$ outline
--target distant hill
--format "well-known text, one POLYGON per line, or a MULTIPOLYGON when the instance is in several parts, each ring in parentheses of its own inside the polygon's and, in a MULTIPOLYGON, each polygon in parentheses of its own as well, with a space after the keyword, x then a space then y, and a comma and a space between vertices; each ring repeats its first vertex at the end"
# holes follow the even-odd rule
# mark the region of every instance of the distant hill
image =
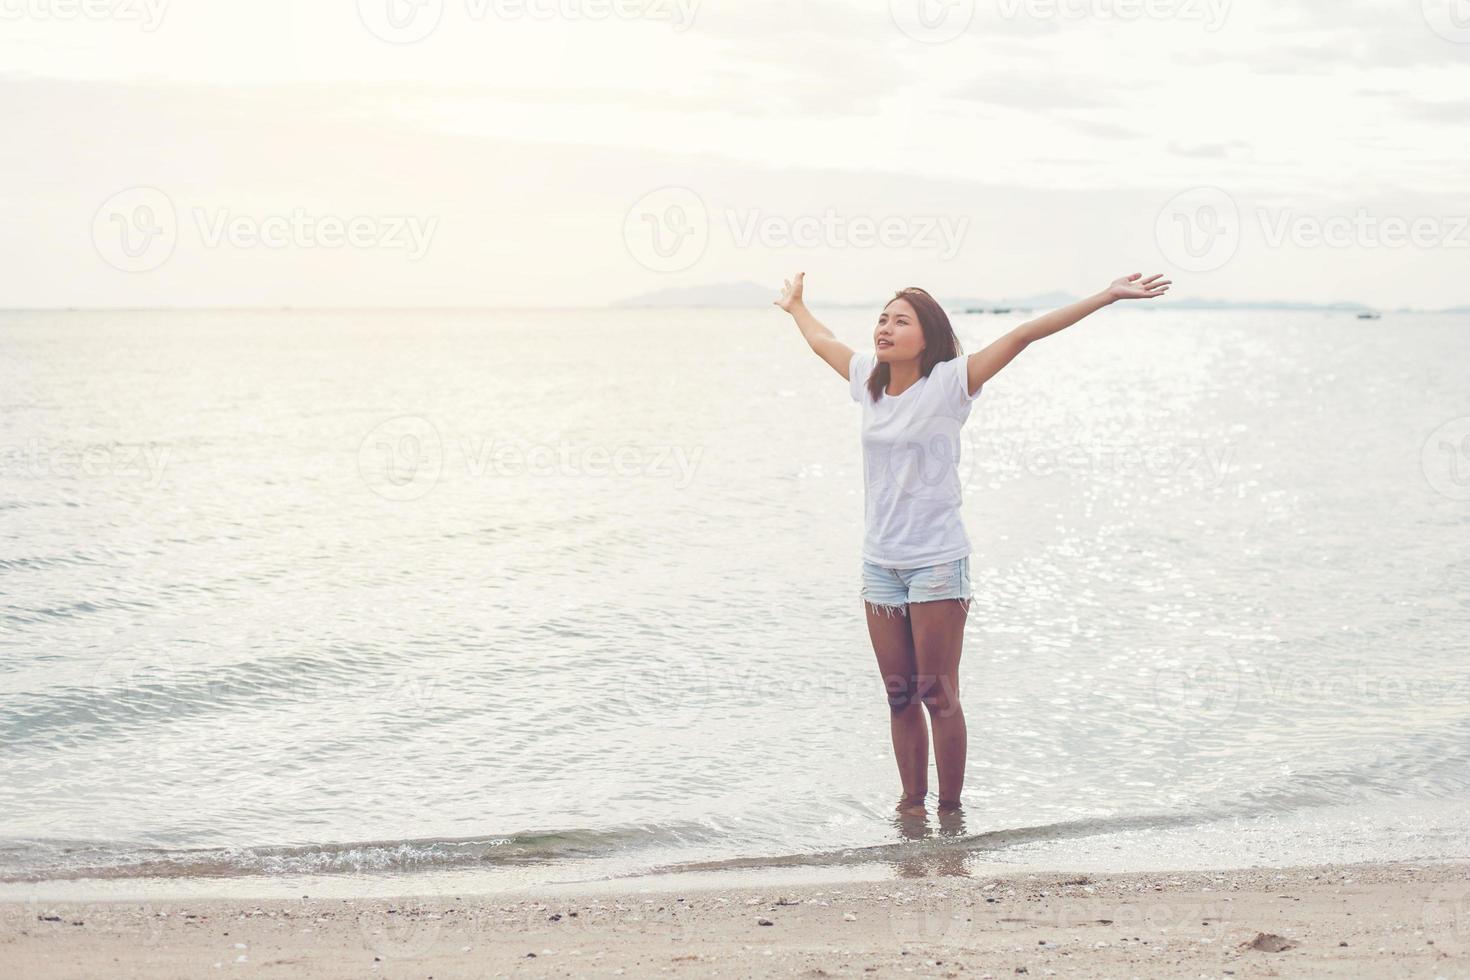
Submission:
POLYGON ((1006 298, 997 300, 968 298, 954 299, 939 297, 949 312, 961 312, 972 309, 987 310, 1007 309, 1017 311, 1044 311, 1067 305, 1080 298, 1063 292, 1054 291, 1048 293, 1012 298, 1006 298))
POLYGON ((1170 307, 1186 309, 1259 310, 1313 311, 1332 312, 1360 312, 1371 311, 1373 307, 1357 302, 1339 302, 1328 304, 1321 304, 1286 301, 1232 301, 1204 298, 1192 299, 1164 300, 1170 307))

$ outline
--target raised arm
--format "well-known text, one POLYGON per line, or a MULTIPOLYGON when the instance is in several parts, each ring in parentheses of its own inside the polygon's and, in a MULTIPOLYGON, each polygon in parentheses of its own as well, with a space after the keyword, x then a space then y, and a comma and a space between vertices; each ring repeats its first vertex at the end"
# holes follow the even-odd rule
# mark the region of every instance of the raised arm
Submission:
POLYGON ((1164 295, 1172 281, 1161 280, 1161 273, 1142 280, 1140 272, 1115 280, 1108 288, 1092 296, 1024 323, 981 350, 969 356, 967 363, 969 393, 973 394, 1033 342, 1065 329, 1100 309, 1122 299, 1146 299, 1164 295))
POLYGON ((847 380, 853 350, 835 338, 831 331, 816 319, 804 304, 803 297, 804 272, 798 272, 794 282, 786 279, 781 297, 773 304, 791 314, 806 341, 813 351, 836 370, 843 378, 847 380))

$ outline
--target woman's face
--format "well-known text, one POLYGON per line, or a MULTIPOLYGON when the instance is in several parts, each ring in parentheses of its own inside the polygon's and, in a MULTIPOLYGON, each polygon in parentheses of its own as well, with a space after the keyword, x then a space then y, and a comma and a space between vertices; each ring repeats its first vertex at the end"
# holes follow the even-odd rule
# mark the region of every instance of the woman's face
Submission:
POLYGON ((902 298, 896 298, 880 313, 874 335, 876 355, 879 362, 890 362, 917 359, 925 348, 923 333, 916 312, 908 301, 902 298))

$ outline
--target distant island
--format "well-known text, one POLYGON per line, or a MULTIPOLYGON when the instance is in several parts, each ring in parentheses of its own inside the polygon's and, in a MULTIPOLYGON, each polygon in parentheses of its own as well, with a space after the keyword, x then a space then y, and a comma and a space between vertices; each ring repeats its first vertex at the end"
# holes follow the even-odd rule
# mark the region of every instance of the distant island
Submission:
MULTIPOLYGON (((770 306, 779 293, 778 288, 749 281, 667 288, 626 298, 611 304, 617 308, 745 308, 770 306)), ((1205 298, 1171 298, 1153 307, 1180 310, 1265 310, 1356 314, 1376 314, 1380 309, 1359 302, 1311 303, 1280 300, 1235 301, 1205 298)), ((1060 291, 997 299, 940 297, 951 314, 974 314, 999 315, 1051 310, 1076 301, 1079 297, 1060 291)), ((819 305, 830 307, 870 307, 882 297, 875 293, 874 297, 857 301, 823 298, 819 305)), ((1441 310, 1419 310, 1403 306, 1391 312, 1399 313, 1428 312, 1465 315, 1470 313, 1470 307, 1460 306, 1441 310)))

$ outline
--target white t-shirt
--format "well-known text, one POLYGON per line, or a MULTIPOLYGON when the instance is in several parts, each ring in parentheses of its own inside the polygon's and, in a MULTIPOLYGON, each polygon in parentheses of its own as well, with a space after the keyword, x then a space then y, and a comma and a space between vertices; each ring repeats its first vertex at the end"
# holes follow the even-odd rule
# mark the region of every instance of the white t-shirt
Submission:
POLYGON ((891 568, 915 568, 954 560, 971 554, 971 546, 960 513, 962 499, 960 478, 961 429, 981 388, 972 396, 968 391, 966 355, 940 363, 897 397, 881 391, 876 403, 868 395, 867 380, 877 361, 875 351, 857 351, 849 364, 850 396, 862 405, 862 441, 865 477, 865 528, 862 555, 865 560, 891 568))

